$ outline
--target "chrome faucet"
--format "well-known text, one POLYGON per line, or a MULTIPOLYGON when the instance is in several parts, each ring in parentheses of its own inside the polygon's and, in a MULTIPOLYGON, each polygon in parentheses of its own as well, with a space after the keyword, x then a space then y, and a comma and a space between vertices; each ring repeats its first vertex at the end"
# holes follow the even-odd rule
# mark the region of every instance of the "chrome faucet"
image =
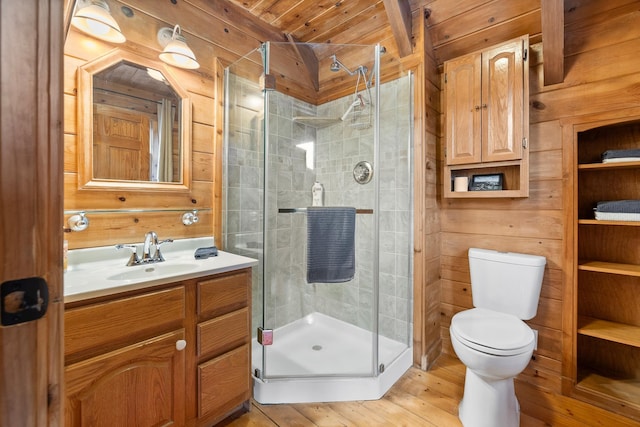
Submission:
MULTIPOLYGON (((156 257, 157 254, 159 254, 158 243, 158 238, 157 234, 153 231, 146 232, 143 248, 142 258, 143 262, 148 262, 156 257), (151 251, 152 245, 155 251, 152 255, 151 251)), ((164 259, 161 260, 164 261, 164 259)))
POLYGON ((173 242, 173 239, 166 239, 158 242, 158 235, 153 231, 148 231, 145 235, 142 251, 142 258, 138 257, 137 245, 131 245, 119 244, 115 246, 117 250, 125 248, 131 249, 132 253, 130 258, 126 265, 130 266, 154 263, 166 261, 160 251, 161 244, 173 242))

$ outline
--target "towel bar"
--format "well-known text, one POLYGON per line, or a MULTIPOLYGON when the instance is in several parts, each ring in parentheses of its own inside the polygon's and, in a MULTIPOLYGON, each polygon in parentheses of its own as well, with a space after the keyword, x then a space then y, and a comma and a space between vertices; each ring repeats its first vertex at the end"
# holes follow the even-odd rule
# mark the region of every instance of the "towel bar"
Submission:
MULTIPOLYGON (((306 213, 307 209, 308 208, 279 208, 277 213, 306 213)), ((356 214, 373 214, 373 209, 356 209, 356 214)))

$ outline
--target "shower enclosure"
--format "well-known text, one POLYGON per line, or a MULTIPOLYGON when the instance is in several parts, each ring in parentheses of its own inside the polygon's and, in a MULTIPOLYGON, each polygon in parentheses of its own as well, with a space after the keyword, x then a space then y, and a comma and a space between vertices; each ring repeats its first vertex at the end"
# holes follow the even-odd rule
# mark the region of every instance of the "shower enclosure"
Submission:
POLYGON ((379 399, 412 363, 412 184, 413 76, 394 67, 391 78, 379 75, 384 49, 379 46, 277 43, 269 41, 225 69, 225 127, 223 241, 225 250, 259 259, 253 274, 252 303, 254 398, 261 403, 282 403, 379 399), (355 274, 352 280, 339 283, 307 283, 307 207, 312 206, 312 186, 322 185, 324 206, 346 206, 356 208, 355 243, 355 274))

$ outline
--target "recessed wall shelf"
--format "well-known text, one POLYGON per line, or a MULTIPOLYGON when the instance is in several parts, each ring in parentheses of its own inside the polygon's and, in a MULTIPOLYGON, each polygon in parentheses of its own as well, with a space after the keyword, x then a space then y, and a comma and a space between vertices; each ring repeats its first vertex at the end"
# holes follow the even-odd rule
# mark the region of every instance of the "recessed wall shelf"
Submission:
POLYGON ((640 161, 624 161, 602 162, 602 156, 606 151, 635 149, 639 146, 640 116, 629 117, 627 122, 620 122, 617 115, 609 121, 598 120, 592 123, 575 124, 571 147, 575 148, 574 179, 575 202, 573 209, 576 238, 575 268, 573 286, 575 302, 574 311, 574 353, 572 370, 573 382, 572 395, 604 408, 616 407, 619 412, 636 420, 640 419, 640 314, 637 309, 640 303, 640 221, 595 220, 594 208, 602 201, 640 200, 640 161))
POLYGON ((585 219, 581 219, 577 221, 579 225, 606 225, 617 226, 640 227, 640 221, 621 221, 605 220, 585 219))
POLYGON ((578 333, 589 336, 636 347, 640 347, 640 326, 627 325, 617 322, 613 322, 584 316, 580 316, 578 322, 578 333))
POLYGON ((598 163, 582 164, 578 165, 578 170, 594 170, 621 169, 629 169, 640 168, 640 161, 635 161, 631 162, 620 162, 602 163, 598 163))
POLYGON ((589 261, 585 262, 581 262, 578 267, 579 270, 623 275, 640 277, 640 265, 595 261, 589 261))

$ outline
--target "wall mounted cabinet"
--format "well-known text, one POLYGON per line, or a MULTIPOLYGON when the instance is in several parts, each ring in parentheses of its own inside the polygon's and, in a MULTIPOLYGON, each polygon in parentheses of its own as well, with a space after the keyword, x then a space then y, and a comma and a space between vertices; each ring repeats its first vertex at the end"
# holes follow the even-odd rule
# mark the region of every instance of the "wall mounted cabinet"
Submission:
POLYGON ((640 200, 640 161, 629 159, 603 163, 600 156, 607 150, 640 149, 640 116, 623 123, 616 123, 619 119, 574 127, 575 165, 574 192, 576 196, 574 215, 576 237, 574 284, 574 327, 573 388, 572 393, 590 402, 640 420, 640 220, 596 219, 594 208, 598 202, 618 200, 640 200))
POLYGON ((528 196, 528 68, 528 36, 523 36, 500 45, 446 62, 444 66, 445 76, 445 115, 446 161, 444 183, 444 197, 524 197, 528 196), (502 173, 504 177, 503 190, 497 191, 453 192, 452 182, 456 176, 466 176, 471 179, 473 174, 502 173))

